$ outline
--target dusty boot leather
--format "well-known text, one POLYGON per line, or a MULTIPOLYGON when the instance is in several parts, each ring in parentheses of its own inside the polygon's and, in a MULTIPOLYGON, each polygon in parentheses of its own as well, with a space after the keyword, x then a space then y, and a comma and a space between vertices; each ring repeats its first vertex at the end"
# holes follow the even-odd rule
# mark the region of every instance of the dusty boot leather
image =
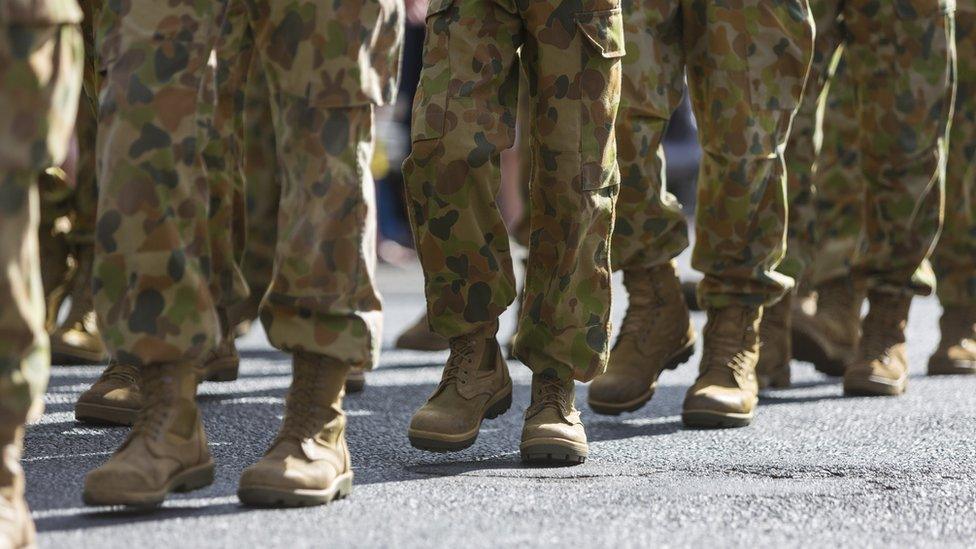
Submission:
POLYGON ((191 364, 168 364, 143 367, 141 371, 140 388, 146 402, 126 440, 105 464, 88 473, 85 478, 83 500, 87 505, 123 505, 139 507, 149 507, 161 504, 169 492, 187 492, 210 485, 213 481, 214 469, 195 397, 198 380, 196 367, 191 364))
POLYGON ((217 311, 222 333, 222 339, 215 349, 207 356, 203 363, 203 367, 200 376, 203 381, 226 382, 234 381, 238 378, 239 372, 240 358, 235 344, 236 330, 236 325, 229 317, 228 310, 219 307, 217 311))
POLYGON ((794 311, 791 330, 793 358, 797 360, 812 363, 818 371, 831 376, 842 376, 847 364, 853 359, 859 343, 861 331, 861 309, 865 296, 864 284, 853 278, 839 278, 817 286, 816 312, 812 314, 799 308, 794 311))
POLYGON ((0 465, 0 547, 17 549, 35 547, 35 531, 34 524, 24 497, 25 484, 24 475, 20 462, 23 440, 23 418, 9 417, 0 411, 0 465))
POLYGON ((507 367, 496 339, 497 324, 493 324, 480 331, 451 339, 451 352, 438 387, 423 406, 413 415, 408 432, 409 442, 416 448, 437 452, 457 451, 469 447, 475 442, 483 420, 495 418, 508 410, 512 399, 512 384, 507 367))
POLYGON ((908 373, 908 364, 905 346, 905 332, 912 295, 889 292, 871 291, 868 297, 869 311, 863 322, 863 335, 854 361, 849 365, 844 373, 843 384, 845 394, 868 396, 889 396, 903 394, 907 387, 908 373))
POLYGON ((138 369, 130 365, 112 361, 99 378, 88 390, 81 394, 75 406, 75 416, 78 421, 97 424, 132 425, 136 420, 143 403, 139 385, 140 374, 138 369))
POLYGON ((348 365, 329 358, 301 353, 293 356, 293 380, 286 401, 285 417, 277 436, 261 460, 246 469, 240 479, 238 497, 244 504, 258 506, 288 507, 326 504, 351 492, 353 475, 345 436, 346 418, 341 405, 348 365))
POLYGON ((671 263, 650 269, 624 271, 624 282, 629 296, 627 312, 616 343, 611 352, 607 371, 591 382, 588 398, 590 409, 601 414, 614 415, 639 409, 652 398, 659 377, 664 370, 673 369, 690 358, 694 352, 695 334, 679 281, 671 263))
POLYGON ((426 313, 413 324, 404 331, 398 338, 395 344, 396 348, 401 349, 423 351, 441 351, 451 348, 447 339, 433 332, 428 326, 426 313))
POLYGON ((928 375, 976 375, 976 305, 969 306, 945 306, 940 322, 941 341, 939 346, 930 358, 928 364, 928 375))
POLYGON ((99 334, 91 289, 94 247, 89 243, 75 247, 75 258, 77 262, 73 279, 71 283, 70 308, 63 324, 51 334, 50 342, 52 355, 52 362, 56 364, 98 364, 108 360, 107 350, 99 334))
POLYGON ((685 426, 705 428, 741 427, 751 423, 758 398, 758 384, 755 371, 759 353, 758 331, 763 309, 743 306, 731 306, 723 308, 708 310, 708 320, 703 333, 703 354, 698 378, 687 392, 683 407, 682 418, 685 426))
POLYGON ((793 303, 794 299, 792 293, 787 293, 779 302, 772 306, 765 308, 760 326, 760 353, 756 369, 757 376, 760 388, 785 388, 790 386, 791 380, 790 365, 792 358, 791 320, 793 313, 793 303))
POLYGON ((554 376, 535 374, 532 379, 532 402, 526 410, 520 445, 521 458, 524 462, 548 464, 579 464, 584 462, 588 454, 588 446, 585 431, 578 411, 575 406, 575 383, 571 380, 562 380, 554 376))

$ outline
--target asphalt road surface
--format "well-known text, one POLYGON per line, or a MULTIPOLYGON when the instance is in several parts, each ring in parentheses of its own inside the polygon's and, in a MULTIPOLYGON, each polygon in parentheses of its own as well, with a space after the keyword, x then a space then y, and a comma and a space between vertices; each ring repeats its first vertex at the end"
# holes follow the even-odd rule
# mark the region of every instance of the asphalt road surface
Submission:
MULTIPOLYGON (((664 376, 654 400, 641 411, 615 418, 596 416, 586 406, 586 386, 577 387, 590 444, 590 457, 584 465, 570 468, 529 468, 518 461, 518 444, 522 415, 529 398, 529 371, 517 362, 510 363, 517 398, 510 412, 486 424, 475 446, 457 454, 429 454, 410 448, 405 433, 410 416, 436 385, 446 353, 403 352, 391 348, 395 335, 422 311, 421 279, 416 270, 383 269, 380 275, 386 306, 386 346, 379 369, 369 374, 366 392, 346 398, 356 486, 350 498, 325 507, 290 510, 253 510, 240 506, 234 493, 242 469, 259 458, 277 429, 290 376, 288 358, 269 346, 259 328, 240 341, 242 372, 238 382, 202 385, 200 399, 217 469, 217 481, 206 489, 172 498, 157 512, 139 514, 83 506, 80 496, 84 473, 102 463, 126 435, 122 428, 94 428, 74 422, 73 401, 99 375, 100 367, 54 367, 44 418, 28 430, 25 460, 30 501, 43 547, 149 548, 242 547, 725 546, 974 546, 976 537, 976 379, 928 378, 924 373, 927 356, 937 343, 939 306, 933 298, 916 300, 909 325, 909 351, 913 370, 907 395, 896 398, 844 398, 838 382, 816 373, 809 364, 794 363, 795 388, 766 392, 752 427, 718 431, 683 430, 680 421, 681 402, 699 358, 664 376)), ((614 304, 618 324, 625 304, 622 291, 614 304)), ((503 337, 512 328, 511 314, 503 322, 503 337)), ((696 312, 694 321, 700 329, 705 317, 696 312)))

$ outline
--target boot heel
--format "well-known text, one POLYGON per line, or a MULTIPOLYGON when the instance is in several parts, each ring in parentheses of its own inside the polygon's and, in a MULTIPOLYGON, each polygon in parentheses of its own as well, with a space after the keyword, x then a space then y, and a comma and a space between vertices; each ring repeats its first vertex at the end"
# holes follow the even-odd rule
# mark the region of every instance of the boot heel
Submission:
POLYGON ((183 493, 188 492, 209 486, 214 482, 215 472, 215 467, 213 463, 208 463, 185 472, 175 479, 172 491, 183 493))
POLYGON ((676 369, 677 367, 686 362, 694 355, 695 347, 694 341, 691 341, 687 347, 671 358, 669 362, 665 365, 665 369, 672 370, 676 369))
POLYGON ((512 393, 510 389, 507 395, 487 409, 485 413, 485 419, 494 419, 508 411, 512 404, 512 393))

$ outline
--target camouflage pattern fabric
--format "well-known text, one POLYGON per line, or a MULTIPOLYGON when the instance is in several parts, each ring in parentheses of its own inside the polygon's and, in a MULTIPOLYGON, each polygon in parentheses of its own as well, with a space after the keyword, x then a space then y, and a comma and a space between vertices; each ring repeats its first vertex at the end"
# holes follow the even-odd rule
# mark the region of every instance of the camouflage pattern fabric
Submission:
POLYGON ((525 138, 531 140, 530 235, 524 301, 513 353, 535 372, 550 372, 561 377, 588 380, 605 369, 609 341, 610 281, 609 245, 618 183, 614 123, 619 100, 620 58, 624 56, 623 21, 618 0, 435 0, 430 4, 420 86, 415 100, 412 132, 413 150, 404 163, 404 176, 415 241, 425 274, 429 324, 436 333, 449 338, 486 328, 513 302, 516 293, 508 235, 495 201, 500 182, 499 154, 514 144, 520 63, 527 75, 533 124, 525 138))
POLYGON ((937 291, 940 302, 944 305, 976 306, 976 0, 958 0, 957 16, 958 90, 950 137, 946 186, 946 203, 944 227, 939 241, 931 258, 938 284, 937 291))
MULTIPOLYGON (((860 171, 858 148, 849 145, 857 140, 856 100, 855 88, 845 67, 845 59, 841 48, 836 52, 839 60, 835 74, 830 77, 829 93, 823 108, 823 146, 814 171, 814 184, 817 198, 815 208, 818 230, 814 243, 800 242, 816 249, 817 259, 812 263, 809 275, 813 285, 833 278, 849 276, 856 258, 864 224, 863 194, 865 183, 860 171)), ((939 298, 944 305, 963 305, 976 303, 976 235, 976 201, 973 197, 976 159, 976 103, 970 98, 976 86, 976 32, 973 21, 976 1, 958 1, 956 15, 956 48, 958 59, 958 90, 950 135, 947 171, 944 227, 932 257, 939 298)), ((924 262, 914 277, 916 281, 924 281, 930 270, 924 262)))
POLYGON ((783 256, 786 215, 783 152, 793 114, 801 96, 813 46, 813 29, 806 1, 767 2, 747 1, 724 3, 638 1, 626 4, 628 56, 624 59, 624 85, 617 134, 622 183, 613 248, 615 268, 649 268, 671 260, 688 246, 687 225, 676 199, 665 189, 662 141, 670 117, 682 99, 685 72, 704 154, 700 171, 693 266, 705 274, 698 295, 704 307, 721 307, 737 304, 759 305, 777 301, 793 282, 773 270, 783 256))
POLYGON ((50 359, 47 335, 44 326, 44 306, 40 275, 37 231, 40 217, 37 174, 47 167, 60 164, 66 156, 82 83, 83 44, 78 25, 83 15, 74 1, 6 0, 0 4, 0 262, 4 266, 0 273, 0 421, 8 426, 22 424, 31 413, 39 411, 40 397, 46 386, 50 359))
POLYGON ((243 238, 234 238, 241 270, 250 292, 246 300, 230 308, 230 321, 232 325, 257 319, 260 303, 271 284, 277 238, 278 211, 280 190, 275 138, 268 87, 260 57, 253 53, 254 41, 242 3, 238 3, 228 11, 217 49, 218 70, 229 75, 244 73, 243 83, 236 78, 224 78, 226 89, 233 94, 234 125, 233 132, 225 132, 223 139, 236 141, 236 174, 241 180, 243 188, 242 201, 235 201, 235 223, 243 223, 243 238))
MULTIPOLYGON (((828 249, 835 267, 816 268, 818 279, 844 270, 837 258, 843 256, 858 225, 856 190, 863 187, 862 204, 864 231, 851 269, 881 291, 928 294, 935 285, 931 272, 923 267, 940 229, 946 154, 946 135, 955 75, 953 0, 901 0, 880 4, 868 1, 834 0, 816 6, 820 12, 819 35, 841 39, 817 44, 825 50, 817 58, 828 59, 841 50, 849 80, 836 82, 844 107, 827 113, 828 124, 838 120, 841 125, 828 133, 823 149, 834 156, 819 160, 813 182, 809 159, 789 161, 797 182, 791 192, 802 193, 796 186, 821 184, 823 193, 816 199, 817 225, 824 234, 817 240, 816 227, 793 230, 794 238, 807 232, 809 242, 796 244, 796 257, 828 249), (830 215, 819 214, 826 208, 830 215)), ((798 132, 795 138, 809 140, 790 149, 790 154, 808 152, 812 132, 798 132)), ((829 79, 812 80, 821 88, 808 91, 807 100, 819 97, 829 79)), ((808 121, 812 110, 804 110, 808 121)))
MULTIPOLYGON (((380 303, 372 284, 375 239, 373 214, 364 198, 374 193, 367 169, 371 152, 371 105, 390 101, 396 86, 403 12, 398 2, 385 0, 324 6, 310 2, 245 1, 247 19, 268 82, 278 154, 283 163, 281 209, 289 214, 280 218, 275 274, 263 320, 273 345, 281 349, 325 355, 350 364, 371 364, 379 347, 380 303)), ((197 144, 203 114, 197 108, 209 56, 216 44, 221 17, 211 4, 181 0, 164 3, 112 4, 113 30, 106 35, 103 52, 109 68, 99 128, 103 193, 100 198, 96 274, 96 299, 106 342, 119 359, 138 365, 198 360, 214 346, 220 331, 215 306, 221 303, 209 284, 215 264, 209 222, 210 183, 197 144)))

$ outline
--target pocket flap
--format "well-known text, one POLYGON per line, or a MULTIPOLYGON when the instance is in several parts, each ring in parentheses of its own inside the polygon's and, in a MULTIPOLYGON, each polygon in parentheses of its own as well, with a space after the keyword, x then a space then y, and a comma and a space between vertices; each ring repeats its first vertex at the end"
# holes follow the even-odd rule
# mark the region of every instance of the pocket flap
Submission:
POLYGON ((622 58, 625 54, 625 47, 624 28, 621 8, 611 10, 579 13, 576 17, 578 27, 587 39, 601 54, 605 58, 622 58))

